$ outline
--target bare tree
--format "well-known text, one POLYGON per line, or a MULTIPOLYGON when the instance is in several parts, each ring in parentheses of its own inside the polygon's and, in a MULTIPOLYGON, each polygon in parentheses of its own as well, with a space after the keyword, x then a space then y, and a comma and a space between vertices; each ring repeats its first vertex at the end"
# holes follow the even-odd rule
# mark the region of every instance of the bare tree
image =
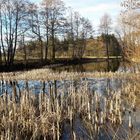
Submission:
POLYGON ((75 41, 74 25, 74 13, 71 7, 69 7, 67 13, 68 11, 67 24, 67 28, 66 33, 67 35, 66 36, 69 43, 68 42, 69 46, 72 45, 72 50, 71 48, 72 54, 72 58, 74 58, 75 46, 76 46, 75 41))
POLYGON ((105 40, 106 50, 108 60, 109 58, 109 51, 108 38, 109 33, 111 30, 111 25, 112 23, 111 18, 108 14, 104 14, 100 20, 100 26, 99 27, 102 34, 105 40))
POLYGON ((108 36, 109 38, 109 33, 111 30, 111 26, 112 22, 111 21, 111 17, 107 14, 105 14, 101 17, 100 22, 100 26, 99 27, 102 34, 103 38, 105 42, 106 52, 107 58, 108 72, 110 70, 109 55, 110 55, 109 52, 109 43, 108 36))
POLYGON ((104 35, 108 35, 111 30, 111 26, 112 22, 110 15, 106 14, 105 14, 101 17, 100 21, 100 25, 99 25, 101 33, 106 34, 104 35))
POLYGON ((74 59, 78 58, 82 58, 82 57, 84 53, 84 51, 86 47, 86 42, 89 37, 90 37, 93 32, 92 26, 89 20, 84 18, 84 17, 81 16, 78 12, 74 12, 70 7, 68 10, 67 26, 68 24, 67 29, 67 39, 69 40, 69 44, 71 45, 72 58, 74 59))
POLYGON ((30 7, 30 11, 29 16, 30 14, 29 22, 31 30, 31 31, 37 38, 39 42, 40 52, 41 55, 40 56, 41 63, 43 60, 43 39, 42 35, 43 37, 41 30, 42 32, 42 17, 40 13, 40 10, 37 5, 33 4, 31 4, 30 7))
POLYGON ((27 55, 27 51, 25 41, 25 37, 24 32, 21 36, 21 45, 23 49, 24 53, 24 58, 25 64, 26 66, 28 62, 27 55))
POLYGON ((79 50, 80 37, 81 27, 81 17, 79 13, 78 12, 74 12, 70 7, 68 13, 69 14, 67 19, 68 27, 67 33, 70 41, 70 43, 72 47, 72 58, 74 59, 80 57, 78 56, 79 50))
POLYGON ((140 36, 140 16, 139 12, 140 6, 140 1, 138 0, 133 1, 129 0, 124 0, 121 4, 122 8, 123 6, 123 11, 122 11, 120 16, 119 19, 119 23, 121 35, 120 36, 122 44, 123 49, 123 53, 125 57, 126 58, 131 61, 137 61, 139 59, 140 53, 140 48, 139 50, 140 42, 139 40, 140 36))
MULTIPOLYGON (((61 34, 63 27, 63 26, 65 22, 64 14, 65 12, 65 6, 63 2, 64 1, 58 0, 43 0, 44 8, 45 21, 44 23, 46 31, 46 42, 48 42, 48 38, 50 37, 51 38, 52 46, 52 60, 56 59, 55 58, 56 46, 55 41, 55 37, 58 36, 58 38, 61 34)), ((47 51, 48 43, 46 45, 46 54, 47 56, 47 51)))
POLYGON ((80 31, 81 23, 81 17, 79 13, 78 12, 74 12, 74 28, 75 40, 75 44, 76 44, 74 49, 75 49, 74 59, 75 58, 79 58, 79 53, 78 55, 79 51, 79 47, 80 39, 79 41, 80 35, 80 33, 81 29, 80 31))
POLYGON ((48 54, 49 40, 50 33, 49 32, 49 5, 50 1, 48 0, 43 0, 41 4, 41 13, 43 17, 44 32, 45 36, 45 60, 47 60, 48 54))
POLYGON ((87 41, 90 37, 91 36, 93 35, 93 28, 91 23, 87 18, 86 20, 83 16, 83 18, 81 18, 81 31, 82 45, 80 49, 80 56, 81 58, 84 54, 84 50, 85 51, 87 45, 87 41))
POLYGON ((0 37, 1 41, 0 46, 2 47, 3 55, 5 62, 8 65, 12 65, 14 61, 14 58, 16 50, 18 45, 18 41, 20 34, 20 29, 21 31, 20 24, 22 24, 26 20, 28 7, 28 2, 24 0, 1 0, 0 3, 0 37))

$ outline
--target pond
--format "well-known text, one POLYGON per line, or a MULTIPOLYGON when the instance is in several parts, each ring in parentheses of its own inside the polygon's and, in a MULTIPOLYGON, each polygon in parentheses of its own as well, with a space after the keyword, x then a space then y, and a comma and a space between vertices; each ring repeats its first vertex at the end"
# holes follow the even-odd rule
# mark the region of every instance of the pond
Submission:
POLYGON ((122 72, 136 72, 140 70, 140 64, 131 63, 122 61, 122 59, 111 59, 108 61, 104 59, 98 59, 95 61, 94 59, 92 62, 92 60, 88 62, 89 61, 85 62, 82 63, 81 61, 81 64, 77 64, 76 62, 76 64, 60 65, 61 66, 57 65, 59 66, 50 67, 53 71, 62 72, 62 71, 73 72, 96 72, 94 71, 103 72, 110 72, 108 71, 115 72, 117 71, 122 72))
POLYGON ((76 72, 91 72, 96 71, 101 72, 108 71, 106 72, 110 71, 114 72, 117 71, 120 65, 121 61, 120 59, 111 59, 108 61, 104 59, 99 59, 95 60, 89 60, 86 62, 81 62, 81 64, 77 63, 79 64, 75 63, 77 64, 59 65, 61 66, 52 67, 52 70, 62 72, 60 71, 76 72))

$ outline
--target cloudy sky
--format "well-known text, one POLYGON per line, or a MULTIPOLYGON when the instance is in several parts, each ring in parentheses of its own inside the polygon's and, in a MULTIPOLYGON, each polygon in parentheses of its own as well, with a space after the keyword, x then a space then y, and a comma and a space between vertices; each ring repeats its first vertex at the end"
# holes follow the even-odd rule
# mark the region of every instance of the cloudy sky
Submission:
POLYGON ((64 0, 64 2, 65 2, 67 6, 71 6, 74 10, 78 11, 82 16, 87 17, 90 19, 93 24, 93 25, 97 27, 99 23, 100 19, 104 13, 108 13, 111 16, 114 23, 115 25, 117 15, 118 15, 121 9, 120 5, 121 1, 122 0, 64 0))
MULTIPOLYGON (((78 11, 82 16, 89 18, 95 28, 97 29, 98 25, 99 25, 100 19, 104 14, 105 13, 109 14, 112 18, 113 23, 114 27, 116 22, 116 17, 118 16, 121 9, 120 5, 121 1, 122 0, 63 0, 66 5, 67 6, 71 6, 74 11, 78 11)), ((38 2, 42 0, 34 0, 32 1, 36 1, 38 2)))

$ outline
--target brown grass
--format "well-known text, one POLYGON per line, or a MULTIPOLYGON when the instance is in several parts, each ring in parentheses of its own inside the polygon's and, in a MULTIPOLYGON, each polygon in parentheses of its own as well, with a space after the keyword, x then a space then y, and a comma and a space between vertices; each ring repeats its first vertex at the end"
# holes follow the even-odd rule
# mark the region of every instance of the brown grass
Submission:
POLYGON ((128 84, 123 84, 122 88, 115 92, 115 93, 108 89, 108 93, 107 96, 101 96, 95 92, 91 93, 87 87, 87 81, 84 82, 80 87, 76 88, 75 83, 71 83, 70 87, 64 87, 58 91, 56 87, 55 82, 49 86, 48 92, 46 95, 42 87, 39 95, 35 95, 33 92, 28 89, 28 82, 26 82, 27 86, 26 90, 19 93, 14 89, 12 95, 4 93, 0 98, 0 136, 1 140, 10 140, 15 139, 20 140, 25 139, 29 139, 33 140, 38 139, 48 139, 57 140, 61 139, 61 137, 65 125, 69 124, 71 131, 71 139, 77 139, 83 136, 78 136, 74 129, 74 124, 76 119, 79 118, 86 131, 87 132, 83 131, 84 135, 88 136, 91 139, 97 139, 98 135, 100 131, 104 131, 107 136, 109 137, 113 136, 113 139, 121 139, 125 135, 126 139, 131 139, 135 136, 139 140, 138 133, 135 129, 135 125, 130 119, 134 120, 133 115, 136 112, 133 110, 137 109, 136 104, 138 100, 136 98, 139 94, 139 84, 136 84, 136 82, 134 79, 128 84), (135 131, 129 132, 132 129, 132 124, 135 131), (123 134, 120 134, 119 131, 123 131, 123 134), (125 121, 128 119, 130 121, 125 121))
POLYGON ((37 69, 35 70, 27 71, 23 72, 19 72, 13 73, 15 72, 7 73, 0 73, 0 79, 3 80, 35 80, 62 80, 64 79, 71 80, 85 78, 111 78, 128 79, 140 79, 140 74, 139 72, 135 73, 131 73, 117 72, 65 72, 67 71, 59 72, 53 72, 52 70, 48 69, 37 69))

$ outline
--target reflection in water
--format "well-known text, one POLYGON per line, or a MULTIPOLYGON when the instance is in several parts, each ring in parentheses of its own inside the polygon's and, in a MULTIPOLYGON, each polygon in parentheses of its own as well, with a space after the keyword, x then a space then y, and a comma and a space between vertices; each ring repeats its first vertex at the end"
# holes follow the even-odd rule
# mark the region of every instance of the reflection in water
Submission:
POLYGON ((107 60, 98 60, 93 62, 89 62, 80 64, 68 65, 53 67, 52 70, 60 72, 64 71, 73 72, 96 72, 94 71, 101 72, 110 72, 108 71, 114 72, 118 71, 119 72, 139 72, 140 70, 140 64, 134 63, 133 64, 128 62, 125 62, 119 59, 110 59, 109 61, 107 60))
POLYGON ((119 69, 118 70, 118 71, 123 72, 131 72, 135 73, 140 71, 140 64, 138 63, 133 63, 125 62, 121 62, 120 65, 119 69))
POLYGON ((52 70, 61 72, 61 71, 76 72, 87 72, 100 71, 98 72, 102 71, 102 72, 106 71, 110 71, 114 72, 117 71, 120 65, 120 60, 116 59, 110 59, 109 61, 103 60, 98 60, 95 62, 89 62, 80 64, 68 65, 57 67, 52 68, 52 70))

